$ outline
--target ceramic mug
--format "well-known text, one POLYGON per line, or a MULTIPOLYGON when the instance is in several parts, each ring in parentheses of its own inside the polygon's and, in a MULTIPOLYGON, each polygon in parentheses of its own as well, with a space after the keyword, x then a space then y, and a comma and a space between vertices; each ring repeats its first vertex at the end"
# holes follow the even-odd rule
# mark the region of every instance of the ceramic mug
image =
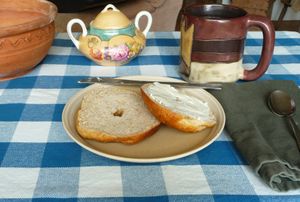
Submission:
POLYGON ((181 48, 180 52, 181 60, 181 71, 188 76, 191 81, 202 83, 211 82, 233 82, 239 80, 254 80, 262 76, 267 69, 270 63, 273 54, 275 33, 273 26, 270 20, 266 17, 254 15, 250 15, 244 10, 240 8, 228 5, 216 4, 208 4, 200 5, 194 4, 183 9, 181 21, 181 48), (263 33, 263 45, 260 59, 256 67, 250 70, 244 69, 242 63, 246 36, 248 28, 253 26, 259 28, 263 33))

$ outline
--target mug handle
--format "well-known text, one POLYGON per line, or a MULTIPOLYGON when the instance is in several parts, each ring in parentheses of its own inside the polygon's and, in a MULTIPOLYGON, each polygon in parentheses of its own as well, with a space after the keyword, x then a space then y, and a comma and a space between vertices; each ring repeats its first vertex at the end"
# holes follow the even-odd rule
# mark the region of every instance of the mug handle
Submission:
POLYGON ((271 22, 268 18, 260 16, 253 15, 249 15, 247 22, 247 28, 254 26, 255 26, 261 29, 263 33, 263 44, 261 56, 259 62, 255 68, 251 70, 244 70, 244 73, 243 80, 254 80, 258 78, 263 75, 266 71, 271 61, 273 53, 274 47, 275 33, 274 28, 271 22))
POLYGON ((136 15, 135 20, 135 24, 136 28, 140 30, 139 25, 139 21, 142 16, 146 16, 147 18, 147 23, 146 27, 143 32, 144 36, 146 37, 146 36, 150 29, 152 24, 152 15, 147 11, 141 11, 136 15))
POLYGON ((72 32, 72 26, 76 23, 80 25, 82 29, 82 35, 83 37, 87 36, 87 29, 83 21, 79 19, 73 19, 69 21, 67 25, 67 32, 70 38, 74 44, 77 49, 79 49, 79 43, 80 43, 74 36, 72 32))

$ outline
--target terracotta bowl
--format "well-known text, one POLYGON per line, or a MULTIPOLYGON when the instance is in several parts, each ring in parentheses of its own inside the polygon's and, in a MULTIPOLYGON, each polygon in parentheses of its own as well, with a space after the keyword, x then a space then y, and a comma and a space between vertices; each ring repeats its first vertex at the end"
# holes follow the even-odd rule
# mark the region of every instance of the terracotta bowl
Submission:
POLYGON ((44 0, 0 0, 1 5, 0 8, 0 81, 14 78, 23 75, 35 67, 46 55, 51 45, 55 35, 54 20, 57 13, 57 7, 51 2, 44 0))

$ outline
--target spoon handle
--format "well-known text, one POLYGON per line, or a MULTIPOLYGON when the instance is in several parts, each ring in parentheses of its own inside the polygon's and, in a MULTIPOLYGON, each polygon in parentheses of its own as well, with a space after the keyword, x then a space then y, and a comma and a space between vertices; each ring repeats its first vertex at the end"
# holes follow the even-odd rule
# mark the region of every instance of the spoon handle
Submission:
POLYGON ((299 151, 300 151, 300 130, 297 124, 293 118, 294 117, 289 117, 289 119, 288 119, 290 124, 293 131, 294 139, 295 137, 296 141, 299 151))

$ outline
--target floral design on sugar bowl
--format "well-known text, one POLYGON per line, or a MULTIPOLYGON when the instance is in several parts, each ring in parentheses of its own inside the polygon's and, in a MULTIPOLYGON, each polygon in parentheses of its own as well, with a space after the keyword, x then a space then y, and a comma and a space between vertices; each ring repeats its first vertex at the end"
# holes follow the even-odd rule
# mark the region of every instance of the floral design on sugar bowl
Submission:
POLYGON ((67 28, 68 33, 72 41, 79 50, 85 55, 100 65, 109 66, 119 66, 127 63, 140 54, 145 46, 146 40, 146 36, 152 24, 152 18, 150 13, 146 11, 142 11, 138 13, 135 19, 135 23, 133 23, 121 12, 112 5, 110 4, 106 6, 90 24, 89 30, 87 30, 83 22, 78 19, 73 19, 68 23, 67 28), (83 32, 78 41, 73 35, 71 29, 74 23, 80 24, 83 30, 83 32), (144 31, 140 31, 138 23, 140 18, 145 15, 148 19, 148 23, 144 31))
MULTIPOLYGON (((90 37, 88 40, 89 56, 94 59, 100 61, 100 62, 104 60, 108 62, 120 63, 125 63, 129 61, 138 55, 143 50, 144 46, 144 44, 134 41, 123 42, 118 44, 114 43, 114 45, 108 45, 111 43, 104 43, 104 47, 101 43, 103 42, 97 38, 99 37, 90 37)), ((118 36, 118 37, 123 38, 122 36, 118 36)))
MULTIPOLYGON (((130 57, 129 53, 130 51, 129 47, 127 45, 123 44, 120 45, 115 47, 106 47, 102 50, 100 50, 96 48, 90 48, 90 56, 95 59, 100 61, 105 59, 106 60, 115 61, 119 62, 120 61, 127 61, 130 57)), ((133 54, 132 56, 134 56, 133 54)))

